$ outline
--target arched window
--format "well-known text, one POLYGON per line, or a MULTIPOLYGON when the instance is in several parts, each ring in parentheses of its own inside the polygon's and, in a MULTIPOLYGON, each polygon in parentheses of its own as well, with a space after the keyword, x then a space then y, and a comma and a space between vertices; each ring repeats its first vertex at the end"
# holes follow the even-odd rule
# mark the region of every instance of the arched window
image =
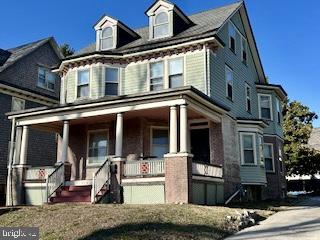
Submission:
POLYGON ((154 25, 154 38, 158 38, 168 36, 169 34, 169 17, 167 13, 165 12, 160 12, 155 16, 154 25))
POLYGON ((105 50, 108 49, 113 48, 113 42, 114 40, 113 31, 112 27, 107 27, 103 29, 101 35, 101 50, 105 50))

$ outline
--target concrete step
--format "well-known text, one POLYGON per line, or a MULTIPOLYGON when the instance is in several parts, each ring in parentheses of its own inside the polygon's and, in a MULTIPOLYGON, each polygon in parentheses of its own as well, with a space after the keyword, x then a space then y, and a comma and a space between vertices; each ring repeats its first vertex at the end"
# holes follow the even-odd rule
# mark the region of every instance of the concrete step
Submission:
POLYGON ((91 196, 74 196, 70 197, 64 196, 58 196, 56 197, 51 197, 50 200, 51 203, 59 203, 76 202, 86 202, 90 203, 91 201, 91 196))

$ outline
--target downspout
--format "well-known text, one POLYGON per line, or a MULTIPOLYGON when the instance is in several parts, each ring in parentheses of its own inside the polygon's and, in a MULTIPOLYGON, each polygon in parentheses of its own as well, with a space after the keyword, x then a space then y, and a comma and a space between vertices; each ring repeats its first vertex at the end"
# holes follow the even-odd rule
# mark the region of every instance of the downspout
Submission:
POLYGON ((8 166, 7 186, 6 195, 6 205, 9 206, 13 206, 12 189, 12 172, 13 158, 14 154, 13 154, 15 147, 15 142, 14 142, 16 126, 16 119, 14 118, 12 119, 11 134, 10 147, 9 151, 8 166), (10 195, 10 200, 12 201, 9 201, 9 197, 10 195))

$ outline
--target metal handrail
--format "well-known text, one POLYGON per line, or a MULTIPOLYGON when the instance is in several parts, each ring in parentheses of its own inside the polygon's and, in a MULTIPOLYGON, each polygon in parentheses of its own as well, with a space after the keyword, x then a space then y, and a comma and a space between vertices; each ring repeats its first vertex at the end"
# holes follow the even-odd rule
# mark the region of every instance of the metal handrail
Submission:
POLYGON ((110 182, 110 160, 108 157, 106 160, 100 167, 93 175, 92 183, 91 196, 91 203, 93 203, 97 202, 97 195, 102 189, 105 185, 106 184, 110 182))
POLYGON ((56 190, 62 186, 64 182, 64 163, 61 163, 51 174, 47 176, 46 181, 46 197, 48 203, 50 197, 56 192, 56 190))

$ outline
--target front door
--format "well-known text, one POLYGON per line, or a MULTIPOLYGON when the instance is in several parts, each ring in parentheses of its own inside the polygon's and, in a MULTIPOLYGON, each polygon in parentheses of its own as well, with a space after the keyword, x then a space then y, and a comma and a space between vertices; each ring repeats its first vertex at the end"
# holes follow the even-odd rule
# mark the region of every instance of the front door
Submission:
POLYGON ((209 130, 208 128, 204 128, 202 129, 192 129, 190 130, 191 144, 191 153, 194 155, 193 160, 208 163, 210 163, 210 154, 209 135, 209 130))

